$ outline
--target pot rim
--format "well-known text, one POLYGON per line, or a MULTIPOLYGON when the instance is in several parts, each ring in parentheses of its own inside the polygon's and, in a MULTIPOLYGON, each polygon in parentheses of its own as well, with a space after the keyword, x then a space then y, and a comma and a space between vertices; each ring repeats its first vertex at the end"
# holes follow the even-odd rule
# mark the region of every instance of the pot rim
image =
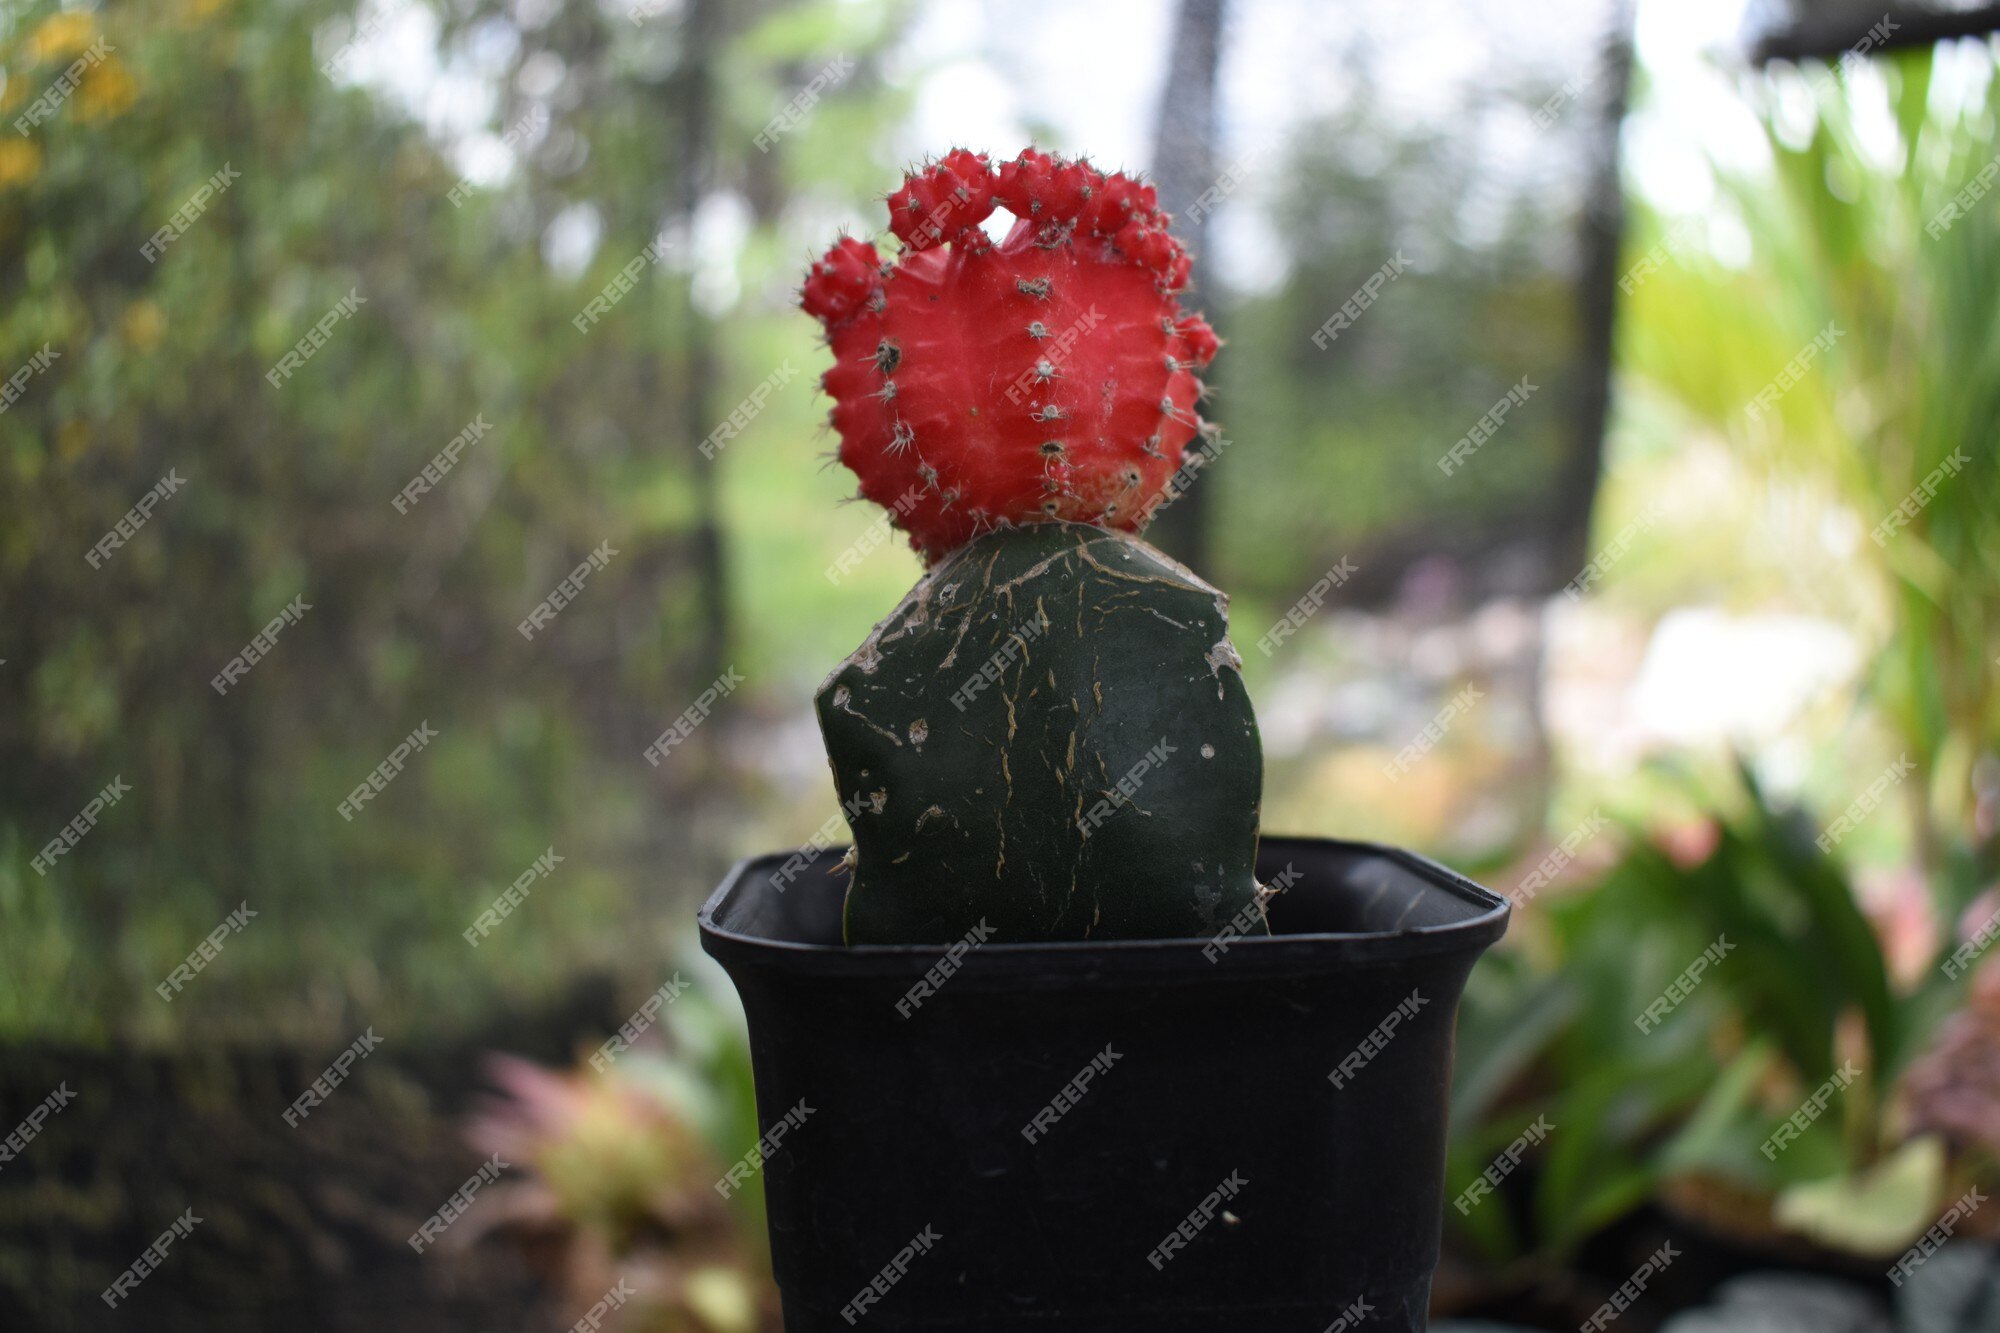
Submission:
MULTIPOLYGON (((1219 979, 1325 971, 1329 962, 1349 966, 1387 965, 1438 955, 1476 956, 1504 935, 1512 910, 1510 901, 1446 867, 1410 851, 1373 842, 1315 837, 1266 836, 1260 840, 1259 855, 1282 856, 1282 847, 1325 849, 1385 861, 1410 873, 1429 892, 1445 893, 1479 911, 1459 921, 1392 931, 1302 933, 1229 938, 1227 951, 1213 961, 1205 955, 1215 936, 1084 941, 986 943, 967 951, 959 961, 959 985, 981 977, 1007 984, 1032 976, 1046 980, 1048 964, 1060 966, 1065 980, 1097 980, 1099 971, 1125 975, 1188 971, 1190 963, 1219 979)), ((770 872, 796 852, 776 852, 739 859, 697 914, 703 948, 720 961, 801 973, 888 977, 923 975, 950 945, 823 944, 778 939, 720 925, 718 920, 739 897, 766 888, 770 872)), ((813 854, 816 860, 844 853, 845 845, 831 845, 813 854)))

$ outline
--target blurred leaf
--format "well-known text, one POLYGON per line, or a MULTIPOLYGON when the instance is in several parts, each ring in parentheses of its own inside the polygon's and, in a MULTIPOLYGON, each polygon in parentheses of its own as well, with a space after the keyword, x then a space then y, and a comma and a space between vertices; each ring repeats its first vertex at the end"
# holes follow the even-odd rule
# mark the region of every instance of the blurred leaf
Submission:
POLYGON ((1925 1229, 1937 1215, 1944 1190, 1945 1154, 1941 1140, 1929 1137, 1909 1141, 1864 1172, 1793 1186, 1778 1195, 1774 1216, 1779 1223, 1833 1248, 1871 1257, 1892 1257, 1925 1229))
POLYGON ((1729 1063, 1690 1116, 1662 1149, 1659 1158, 1663 1173, 1676 1174, 1707 1171, 1742 1174, 1749 1150, 1759 1133, 1750 1113, 1759 1081, 1766 1076, 1771 1058, 1770 1044, 1760 1041, 1751 1043, 1729 1063))

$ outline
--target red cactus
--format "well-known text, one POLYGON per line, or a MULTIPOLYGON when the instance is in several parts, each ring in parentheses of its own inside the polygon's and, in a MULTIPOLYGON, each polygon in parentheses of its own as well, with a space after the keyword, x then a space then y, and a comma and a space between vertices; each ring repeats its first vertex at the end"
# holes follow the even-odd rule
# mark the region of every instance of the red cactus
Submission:
POLYGON ((1192 264, 1148 185, 1031 149, 994 171, 984 157, 961 149, 911 176, 888 198, 891 229, 904 245, 896 263, 884 264, 872 244, 845 237, 811 268, 801 305, 824 324, 836 363, 824 376, 843 463, 857 474, 863 495, 889 508, 919 550, 932 560, 981 532, 1003 524, 1062 519, 1131 530, 1144 524, 1198 429, 1199 370, 1220 345, 1206 321, 1177 304, 1192 264), (980 225, 999 206, 1017 219, 1003 241, 995 244, 980 225))

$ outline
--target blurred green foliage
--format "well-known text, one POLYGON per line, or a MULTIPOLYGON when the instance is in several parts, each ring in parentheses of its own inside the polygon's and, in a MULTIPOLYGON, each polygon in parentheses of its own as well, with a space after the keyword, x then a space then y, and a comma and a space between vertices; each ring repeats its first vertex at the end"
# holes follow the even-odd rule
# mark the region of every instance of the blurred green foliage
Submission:
MULTIPOLYGON (((1523 924, 1533 951, 1504 953, 1474 978, 1463 1021, 1450 1181, 1462 1189, 1538 1115, 1555 1127, 1527 1184, 1527 1208, 1485 1207, 1454 1218, 1491 1258, 1566 1254, 1621 1216, 1679 1182, 1690 1185, 1690 1207, 1715 1192, 1762 1201, 1764 1227, 1776 1234, 1779 1211, 1810 1186, 1858 1191, 1907 1150, 1907 1118, 1898 1112, 1901 1076, 1965 989, 1938 970, 1956 941, 1935 944, 1916 985, 1892 985, 1884 947, 1859 908, 1853 880, 1814 845, 1820 823, 1804 810, 1774 804, 1746 769, 1735 789, 1703 792, 1702 804, 1720 812, 1706 830, 1711 845, 1674 853, 1633 828, 1621 861, 1586 890, 1539 903, 1523 924), (1817 1120, 1767 1155, 1760 1149, 1794 1111, 1831 1079, 1840 1085, 1817 1120)), ((1945 1162, 1910 1159, 1918 1177, 1892 1216, 1873 1217, 1899 1252, 1942 1208, 1945 1162)), ((1834 1221, 1818 1229, 1825 1241, 1858 1234, 1834 1221)))
MULTIPOLYGON (((837 178, 815 135, 869 131, 893 102, 863 97, 806 125, 767 163, 751 138, 810 70, 847 51, 862 89, 885 11, 857 6, 712 6, 702 48, 679 26, 572 3, 501 50, 500 88, 542 90, 537 107, 510 93, 490 109, 492 135, 535 117, 513 173, 470 188, 417 117, 347 78, 360 13, 350 3, 240 4, 177 0, 95 14, 28 5, 0 20, 0 106, 11 120, 101 34, 110 49, 56 116, 0 145, 0 363, 9 374, 46 345, 60 356, 0 417, 0 585, 7 599, 0 698, 0 1033, 343 1032, 361 1023, 448 1024, 558 987, 580 967, 650 970, 717 866, 692 828, 723 797, 707 743, 655 771, 639 754, 720 671, 772 668, 762 644, 736 658, 711 630, 710 606, 766 571, 718 571, 705 539, 725 504, 693 442, 786 356, 800 373, 764 425, 811 446, 811 346, 762 280, 794 266, 765 225, 733 257, 768 316, 729 332, 702 308, 692 213, 724 183, 773 214, 795 183, 837 178), (474 955, 460 932, 549 846, 566 860, 474 955), (133 790, 43 877, 29 862, 115 774, 133 790), (242 903, 258 914, 169 1006, 152 989, 242 903), (441 733, 350 823, 335 808, 421 722, 441 733), (529 640, 515 628, 593 548, 616 551, 553 626, 529 640), (226 695, 209 682, 295 596, 311 608, 226 695), (595 219, 599 242, 580 272, 544 258, 552 222, 580 208, 595 219), (85 553, 170 472, 186 483, 96 569, 85 553), (405 514, 390 501, 475 418, 491 426, 405 514), (350 291, 363 302, 288 379, 265 373, 350 291), (661 257, 587 333, 571 320, 657 238, 661 257), (237 175, 152 259, 141 248, 224 167, 237 175), (696 97, 714 123, 695 179, 673 126, 696 97), (662 417, 697 391, 708 426, 662 417)), ((436 39, 443 65, 495 49, 495 10, 453 6, 436 39)), ((792 524, 779 512, 752 521, 842 545, 859 523, 792 524)), ((745 615, 782 612, 759 594, 745 615)))
MULTIPOLYGON (((1866 695, 1918 768, 1908 786, 1918 857, 1934 873, 1965 843, 1979 791, 1996 786, 1992 750, 2000 731, 2000 512, 1993 503, 2000 466, 1993 435, 2000 420, 2000 217, 1978 180, 2000 147, 2000 94, 1990 45, 1966 43, 1870 61, 1867 83, 1784 70, 1746 87, 1766 126, 1769 172, 1719 171, 1719 214, 1742 222, 1750 254, 1727 265, 1698 242, 1635 283, 1622 315, 1621 358, 1636 393, 1668 405, 1681 435, 1719 435, 1766 485, 1809 484, 1857 522, 1851 563, 1828 574, 1860 579, 1861 632, 1878 651, 1866 695), (1823 336, 1830 345, 1793 384, 1777 379, 1796 355, 1823 336)), ((1665 223, 1633 239, 1634 261, 1669 238, 1665 223)))
MULTIPOLYGON (((1991 1178, 1991 1143, 1929 1136, 1909 1076, 1926 1051, 1961 1108, 1992 1098, 1971 1055, 1961 1075, 1935 1049, 1941 1019, 1967 1002, 1967 976, 1942 964, 1980 922, 1965 910, 1993 883, 1999 694, 1990 662, 2000 645, 2000 511, 1993 504, 2000 397, 2000 213, 1989 207, 1947 213, 2000 143, 2000 89, 1992 46, 1969 44, 1873 61, 1866 81, 1782 69, 1743 81, 1767 131, 1769 172, 1719 172, 1720 218, 1741 221, 1749 251, 1727 259, 1684 221, 1649 216, 1630 240, 1619 360, 1629 417, 1665 439, 1660 455, 1716 440, 1763 485, 1807 492, 1836 522, 1834 549, 1803 593, 1812 609, 1851 623, 1874 663, 1807 785, 1824 809, 1772 796, 1748 764, 1730 781, 1654 773, 1622 795, 1634 818, 1614 867, 1522 909, 1521 944, 1482 967, 1466 996, 1452 1170, 1454 1188, 1469 1182, 1538 1114, 1557 1126, 1508 1207, 1490 1206, 1454 1222, 1490 1259, 1560 1258, 1633 1208, 1663 1197, 1686 1218, 1769 1242, 1785 1231, 1857 1253, 1894 1255, 1939 1216, 1958 1181, 1991 1178), (1919 936, 1893 901, 1864 916, 1856 869, 1901 859, 1928 895, 1919 936), (1766 1138, 1851 1059, 1861 1072, 1792 1143, 1764 1154, 1766 1138), (1848 840, 1834 822, 1899 755, 1915 770, 1890 788, 1868 834, 1848 840), (1726 937, 1731 949, 1690 988, 1672 989, 1704 951, 1726 937), (1670 1014, 1651 1028, 1638 1020, 1658 997, 1673 995, 1670 1014), (1707 811, 1676 835, 1664 809, 1707 811), (1819 337, 1822 345, 1802 374, 1786 367, 1819 337), (1908 498, 1907 524, 1879 527, 1908 498)), ((1641 453, 1630 479, 1611 483, 1611 528, 1660 477, 1660 458, 1641 453)), ((1706 569, 1624 568, 1647 602, 1665 578, 1685 594, 1706 569)), ((1777 590, 1734 589, 1753 603, 1777 590)))
MULTIPOLYGON (((1495 183, 1475 141, 1375 111, 1365 95, 1329 121, 1305 126, 1284 149, 1283 193, 1273 206, 1288 268, 1282 284, 1232 303, 1221 323, 1229 348, 1214 364, 1211 413, 1233 443, 1218 466, 1213 537, 1220 581, 1234 592, 1284 606, 1320 572, 1351 556, 1378 597, 1395 586, 1386 577, 1425 553, 1464 556, 1528 534, 1543 551, 1560 466, 1575 446, 1576 399, 1588 374, 1577 310, 1576 215, 1580 180, 1495 183), (1502 429, 1447 473, 1438 461, 1524 380, 1526 401, 1510 409, 1502 429), (1488 187, 1468 200, 1469 180, 1488 187), (1348 323, 1327 328, 1347 307, 1348 323)), ((1547 591, 1567 580, 1573 569, 1516 571, 1508 591, 1547 591)))

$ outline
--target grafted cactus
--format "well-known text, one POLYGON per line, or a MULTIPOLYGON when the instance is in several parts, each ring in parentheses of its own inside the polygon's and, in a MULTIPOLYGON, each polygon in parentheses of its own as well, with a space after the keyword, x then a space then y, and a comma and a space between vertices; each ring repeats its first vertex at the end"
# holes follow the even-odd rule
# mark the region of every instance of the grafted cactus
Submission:
POLYGON ((997 169, 965 150, 913 175, 889 198, 891 227, 905 248, 890 265, 866 241, 843 239, 811 270, 801 303, 824 324, 836 363, 824 376, 843 461, 926 557, 930 571, 821 688, 816 705, 842 803, 855 836, 845 920, 850 943, 950 943, 965 937, 1019 941, 1205 936, 1260 914, 1255 872, 1262 750, 1219 592, 1138 538, 1199 430, 1197 372, 1218 350, 1214 332, 1177 304, 1191 267, 1147 185, 1031 150, 997 169), (1017 220, 997 244, 980 226, 999 205, 1017 220))

